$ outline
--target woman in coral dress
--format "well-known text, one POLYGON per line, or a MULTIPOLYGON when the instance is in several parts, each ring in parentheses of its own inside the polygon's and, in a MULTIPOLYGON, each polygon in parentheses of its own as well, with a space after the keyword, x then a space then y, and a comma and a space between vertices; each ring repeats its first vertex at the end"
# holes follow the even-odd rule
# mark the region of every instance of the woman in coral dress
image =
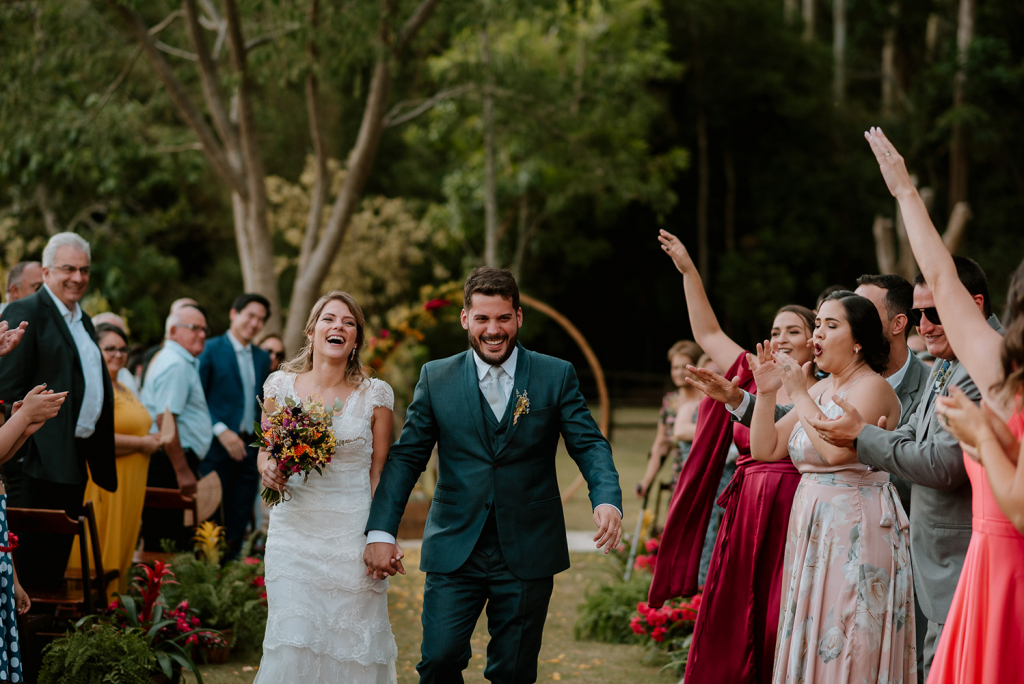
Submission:
MULTIPOLYGON (((115 446, 118 489, 111 493, 95 484, 90 478, 82 501, 93 500, 104 569, 116 569, 121 572, 117 587, 107 587, 108 591, 115 589, 123 593, 127 592, 132 559, 138 540, 147 479, 150 454, 160 446, 159 435, 150 434, 153 422, 149 413, 132 391, 119 383, 117 379, 118 371, 125 366, 129 347, 126 334, 119 328, 109 323, 101 323, 96 327, 97 343, 102 353, 113 386, 115 446)), ((80 568, 79 540, 75 539, 68 564, 68 568, 80 568)))
POLYGON ((938 318, 957 323, 943 327, 950 345, 982 393, 984 407, 975 406, 960 392, 937 400, 936 412, 963 445, 965 464, 973 489, 973 532, 968 552, 928 679, 928 684, 998 684, 1024 680, 1024 469, 1019 464, 1024 455, 1020 444, 1024 431, 1024 261, 1018 268, 1009 287, 1005 336, 994 331, 958 277, 953 259, 932 223, 926 207, 909 176, 903 158, 879 128, 865 133, 890 192, 897 198, 914 255, 933 294, 938 318))

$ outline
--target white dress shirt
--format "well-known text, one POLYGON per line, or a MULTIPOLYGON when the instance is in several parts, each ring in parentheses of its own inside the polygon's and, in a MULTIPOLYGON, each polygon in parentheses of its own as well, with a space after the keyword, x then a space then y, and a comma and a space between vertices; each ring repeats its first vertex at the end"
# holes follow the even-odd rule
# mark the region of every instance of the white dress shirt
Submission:
MULTIPOLYGON (((498 380, 501 384, 501 390, 506 404, 511 397, 514 387, 514 382, 518 356, 518 347, 516 347, 506 361, 499 366, 505 371, 498 380)), ((485 397, 490 383, 494 382, 489 372, 492 366, 485 361, 474 351, 473 356, 475 362, 478 378, 478 387, 485 397)), ((395 543, 395 537, 387 532, 379 530, 372 530, 367 533, 367 544, 376 543, 395 543)), ((612 506, 622 518, 622 512, 612 504, 598 504, 598 506, 612 506)))
MULTIPOLYGON (((251 433, 255 422, 255 399, 256 395, 254 363, 252 353, 252 344, 244 345, 234 337, 229 329, 226 335, 234 349, 242 386, 242 395, 246 400, 244 406, 241 425, 232 428, 237 433, 251 433)), ((213 434, 218 437, 230 427, 219 421, 213 427, 213 434)))
POLYGON ((82 321, 83 313, 81 308, 76 302, 73 311, 54 295, 48 286, 44 284, 43 288, 52 299, 68 327, 76 346, 80 361, 85 385, 80 411, 77 420, 74 436, 78 438, 88 438, 94 433, 97 422, 101 414, 104 400, 103 370, 103 358, 97 344, 86 330, 82 321))

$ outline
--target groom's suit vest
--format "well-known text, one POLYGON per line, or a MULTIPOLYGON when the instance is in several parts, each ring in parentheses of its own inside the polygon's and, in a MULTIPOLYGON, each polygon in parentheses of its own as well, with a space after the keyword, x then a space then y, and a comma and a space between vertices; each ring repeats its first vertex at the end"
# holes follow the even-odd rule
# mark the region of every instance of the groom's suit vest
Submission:
POLYGON ((499 424, 483 399, 471 351, 424 365, 400 438, 392 447, 373 501, 366 530, 381 530, 396 534, 408 497, 437 443, 439 475, 424 535, 420 570, 446 574, 457 570, 469 557, 493 508, 501 550, 509 569, 520 579, 546 578, 569 567, 565 527, 554 461, 560 434, 588 483, 592 505, 609 503, 621 509, 621 494, 609 444, 600 433, 582 396, 573 367, 568 362, 528 351, 520 346, 512 396, 499 424), (529 413, 516 409, 528 403, 529 413))

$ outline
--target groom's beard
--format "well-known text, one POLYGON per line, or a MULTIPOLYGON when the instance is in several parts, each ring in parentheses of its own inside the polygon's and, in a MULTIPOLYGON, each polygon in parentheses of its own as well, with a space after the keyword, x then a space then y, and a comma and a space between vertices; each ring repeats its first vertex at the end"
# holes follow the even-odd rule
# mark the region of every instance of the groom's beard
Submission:
MULTIPOLYGON (((505 348, 499 355, 494 355, 484 349, 480 336, 474 337, 471 333, 469 336, 469 341, 472 348, 478 355, 482 359, 490 365, 499 366, 508 360, 516 346, 518 338, 518 330, 516 334, 510 337, 506 337, 507 341, 505 348)), ((488 340, 497 340, 497 337, 491 338, 489 336, 488 340)))

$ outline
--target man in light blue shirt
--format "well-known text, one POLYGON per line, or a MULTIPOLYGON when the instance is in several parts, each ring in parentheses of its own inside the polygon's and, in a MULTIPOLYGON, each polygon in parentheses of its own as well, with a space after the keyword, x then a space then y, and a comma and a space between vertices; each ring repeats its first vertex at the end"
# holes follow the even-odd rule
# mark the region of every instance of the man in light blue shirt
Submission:
MULTIPOLYGON (((196 477, 200 460, 206 456, 213 438, 213 427, 199 374, 199 357, 205 345, 207 331, 205 314, 196 306, 188 305, 174 312, 167 318, 165 343, 148 368, 141 400, 156 422, 167 411, 174 415, 179 444, 172 443, 151 456, 147 487, 179 488, 185 496, 194 496, 196 489, 196 477)), ((191 531, 183 525, 183 512, 145 509, 143 516, 143 534, 146 550, 161 551, 161 541, 168 538, 182 548, 190 548, 191 531)))

